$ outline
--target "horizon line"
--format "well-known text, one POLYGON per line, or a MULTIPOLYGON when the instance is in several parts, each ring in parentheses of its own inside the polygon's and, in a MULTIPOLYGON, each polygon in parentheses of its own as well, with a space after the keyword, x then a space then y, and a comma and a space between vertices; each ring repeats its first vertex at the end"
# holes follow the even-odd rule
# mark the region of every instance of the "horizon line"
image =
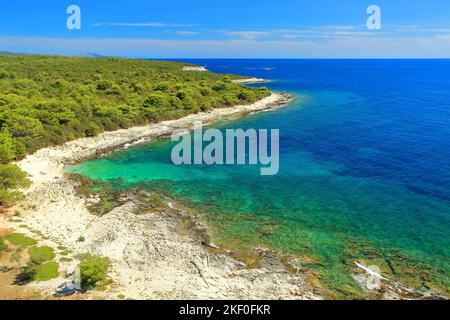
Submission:
POLYGON ((178 57, 174 58, 158 57, 133 57, 108 55, 104 55, 93 52, 87 52, 76 54, 63 54, 41 53, 29 53, 0 50, 0 54, 21 55, 55 56, 66 57, 78 57, 98 59, 105 58, 120 58, 124 59, 147 60, 218 60, 222 59, 231 60, 450 60, 450 57, 410 57, 391 58, 387 57, 360 57, 356 58, 348 57, 331 57, 327 58, 321 57, 298 57, 294 58, 290 57, 178 57), (97 57, 93 57, 83 56, 83 54, 97 55, 97 57))

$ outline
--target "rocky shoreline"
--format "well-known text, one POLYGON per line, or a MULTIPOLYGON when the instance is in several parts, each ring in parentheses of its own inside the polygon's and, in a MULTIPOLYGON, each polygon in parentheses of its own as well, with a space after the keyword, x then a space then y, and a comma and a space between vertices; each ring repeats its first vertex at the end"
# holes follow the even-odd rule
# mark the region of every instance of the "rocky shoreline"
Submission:
POLYGON ((245 84, 255 84, 268 83, 273 82, 270 80, 258 78, 253 77, 249 78, 239 79, 233 80, 234 83, 245 84))
POLYGON ((155 209, 140 211, 139 203, 131 196, 125 198, 120 205, 99 217, 89 212, 89 206, 99 200, 91 195, 81 194, 79 190, 80 182, 68 178, 64 173, 64 165, 99 156, 103 153, 136 143, 144 142, 154 138, 168 135, 179 128, 190 128, 196 120, 208 123, 226 116, 268 110, 284 106, 293 98, 288 95, 275 93, 251 105, 245 105, 192 115, 176 120, 111 132, 105 132, 96 137, 76 140, 57 147, 43 149, 17 163, 28 174, 33 183, 25 192, 25 200, 13 210, 21 211, 20 224, 0 217, 3 226, 29 235, 31 229, 43 236, 40 243, 54 248, 63 246, 70 250, 73 261, 60 264, 61 276, 55 280, 30 284, 33 288, 50 297, 68 280, 63 277, 65 270, 73 269, 77 262, 77 255, 87 253, 107 257, 111 263, 110 277, 114 283, 103 293, 101 298, 114 299, 119 295, 132 299, 321 299, 324 293, 308 284, 307 273, 293 273, 287 270, 279 256, 262 248, 260 268, 251 269, 218 249, 205 237, 206 227, 194 213, 168 199, 162 199, 162 205, 155 209))
POLYGON ((83 138, 68 142, 61 146, 46 148, 40 150, 17 163, 22 169, 30 174, 33 182, 42 181, 37 163, 42 166, 42 160, 50 164, 54 167, 55 162, 59 164, 70 164, 93 158, 106 152, 118 149, 127 145, 131 145, 137 142, 143 143, 150 139, 170 135, 173 131, 186 128, 188 129, 193 127, 194 123, 200 121, 205 125, 227 116, 236 115, 240 115, 280 108, 285 106, 294 98, 290 94, 284 94, 272 93, 271 95, 261 100, 249 105, 240 105, 228 108, 215 109, 209 112, 202 112, 195 114, 189 115, 180 119, 165 121, 155 124, 102 133, 95 137, 83 138))

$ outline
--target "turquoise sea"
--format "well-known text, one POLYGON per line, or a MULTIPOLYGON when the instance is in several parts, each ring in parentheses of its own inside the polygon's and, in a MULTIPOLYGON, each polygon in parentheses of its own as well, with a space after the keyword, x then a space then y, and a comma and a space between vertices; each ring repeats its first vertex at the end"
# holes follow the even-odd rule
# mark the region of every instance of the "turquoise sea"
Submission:
POLYGON ((222 121, 212 126, 222 128, 247 128, 280 129, 280 173, 275 176, 260 176, 257 166, 173 166, 170 156, 172 143, 163 139, 115 153, 106 158, 89 161, 70 167, 69 171, 107 182, 118 188, 126 188, 138 185, 176 197, 201 213, 211 226, 213 241, 242 253, 243 258, 251 256, 254 247, 264 245, 277 250, 283 254, 302 257, 305 267, 316 271, 318 282, 338 297, 352 297, 364 295, 350 275, 355 269, 355 261, 379 266, 384 276, 423 291, 431 288, 449 296, 450 286, 450 60, 188 60, 216 72, 246 75, 272 79, 272 83, 266 84, 271 90, 290 92, 297 97, 287 108, 222 121))

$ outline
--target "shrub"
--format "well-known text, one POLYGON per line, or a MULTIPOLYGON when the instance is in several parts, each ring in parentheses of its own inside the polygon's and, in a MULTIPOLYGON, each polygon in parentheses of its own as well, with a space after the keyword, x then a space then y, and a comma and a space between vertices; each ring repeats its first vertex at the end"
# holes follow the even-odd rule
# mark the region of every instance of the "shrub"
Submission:
POLYGON ((92 289, 96 287, 98 283, 105 282, 109 267, 109 262, 106 258, 95 256, 88 254, 86 254, 81 257, 80 261, 80 274, 83 291, 84 290, 92 289))
POLYGON ((223 104, 227 106, 231 106, 238 103, 238 100, 236 96, 231 95, 227 94, 229 95, 223 95, 221 99, 223 104))
POLYGON ((8 73, 4 70, 1 70, 0 68, 0 79, 4 79, 8 77, 8 73))
POLYGON ((120 87, 121 86, 119 86, 115 84, 113 84, 109 90, 108 89, 107 94, 115 95, 119 95, 119 97, 122 93, 122 91, 120 87))
POLYGON ((30 186, 30 182, 27 178, 27 174, 20 169, 20 168, 15 165, 5 164, 0 164, 0 206, 8 206, 12 204, 16 200, 21 198, 23 194, 13 189, 30 186))
POLYGON ((222 82, 220 82, 218 83, 211 88, 215 91, 221 91, 226 90, 227 86, 227 84, 222 82))
POLYGON ((176 94, 177 98, 181 100, 183 100, 188 96, 188 92, 185 90, 179 90, 176 94))
POLYGON ((91 124, 85 130, 85 135, 88 137, 93 137, 97 135, 101 132, 101 130, 98 126, 91 124))
POLYGON ((139 92, 144 91, 144 86, 140 83, 134 82, 130 85, 130 89, 134 92, 139 92))
POLYGON ((14 113, 10 113, 7 118, 3 126, 8 129, 12 136, 16 138, 25 137, 35 137, 42 133, 42 126, 41 122, 37 119, 29 116, 25 116, 20 114, 14 113))
POLYGON ((168 95, 163 93, 154 93, 150 95, 149 95, 145 101, 144 100, 143 107, 146 108, 151 108, 166 109, 170 108, 170 99, 168 95))
POLYGON ((97 87, 96 85, 97 90, 101 91, 105 91, 112 87, 113 84, 110 81, 106 80, 101 80, 97 82, 97 87))
POLYGON ((166 83, 163 83, 156 85, 154 89, 156 91, 160 91, 164 92, 168 91, 169 87, 170 86, 166 83))
POLYGON ((4 132, 0 133, 0 162, 6 162, 15 158, 16 156, 16 142, 8 132, 4 132))
POLYGON ((242 90, 238 95, 238 98, 241 100, 247 100, 251 97, 250 96, 247 91, 242 90))
POLYGON ((7 207, 9 207, 15 203, 15 202, 23 197, 23 194, 17 191, 11 191, 7 189, 2 188, 1 190, 0 188, 0 206, 7 207))
POLYGON ((27 178, 27 174, 20 169, 20 168, 15 165, 5 164, 7 165, 0 165, 0 188, 8 188, 13 189, 18 188, 30 186, 30 182, 27 178))

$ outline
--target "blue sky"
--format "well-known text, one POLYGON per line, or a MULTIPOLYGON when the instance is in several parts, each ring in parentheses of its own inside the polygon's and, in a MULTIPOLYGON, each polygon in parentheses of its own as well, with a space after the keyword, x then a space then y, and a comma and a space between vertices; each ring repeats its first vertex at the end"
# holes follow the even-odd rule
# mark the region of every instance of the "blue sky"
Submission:
POLYGON ((283 0, 271 1, 257 0, 223 1, 187 0, 167 0, 163 1, 145 0, 112 1, 96 0, 50 0, 30 1, 16 0, 2 3, 0 9, 0 51, 77 55, 86 52, 93 52, 106 55, 158 58, 205 58, 209 57, 240 58, 408 58, 426 57, 450 58, 450 0, 338 0, 283 0), (382 9, 382 30, 370 31, 366 25, 367 15, 366 8, 374 3, 382 9), (66 8, 70 5, 78 5, 81 9, 81 30, 68 30, 66 26, 66 8))

